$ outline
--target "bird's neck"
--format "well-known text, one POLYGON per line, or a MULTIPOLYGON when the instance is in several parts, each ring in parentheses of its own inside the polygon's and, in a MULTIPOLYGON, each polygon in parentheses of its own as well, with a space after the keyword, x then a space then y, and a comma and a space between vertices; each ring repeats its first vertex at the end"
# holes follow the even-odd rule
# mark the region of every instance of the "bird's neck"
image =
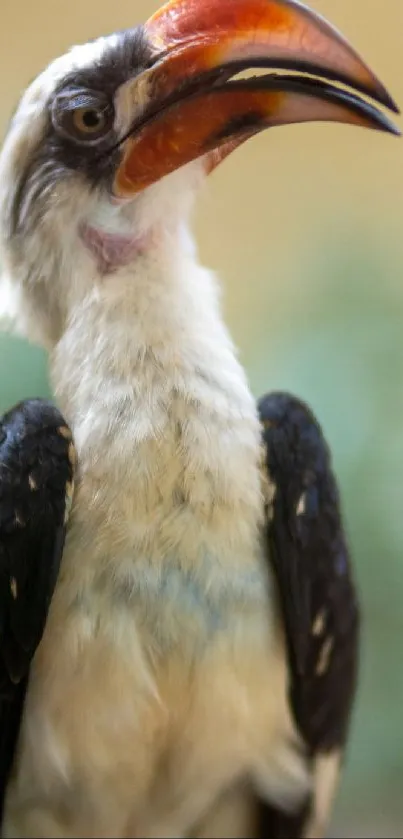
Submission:
POLYGON ((172 562, 183 570, 198 567, 206 586, 213 572, 223 574, 220 587, 228 588, 228 568, 243 590, 246 584, 265 596, 260 563, 260 526, 263 514, 260 432, 255 404, 221 318, 215 278, 198 264, 188 238, 180 236, 176 242, 160 242, 159 250, 139 258, 138 263, 107 278, 76 308, 52 358, 52 377, 58 401, 72 427, 78 452, 79 472, 71 539, 77 533, 91 543, 95 569, 99 567, 100 555, 113 545, 114 575, 133 573, 133 556, 137 557, 136 573, 149 580, 150 563, 155 563, 158 577, 162 559, 168 574, 172 562))
POLYGON ((191 239, 186 230, 178 229, 176 236, 163 237, 148 251, 142 253, 130 264, 107 276, 101 276, 72 312, 63 335, 51 354, 51 376, 57 399, 73 428, 79 452, 83 458, 109 458, 118 463, 146 441, 155 440, 183 421, 183 428, 193 414, 205 419, 207 429, 210 417, 224 429, 236 424, 254 448, 259 437, 254 403, 221 316, 216 281, 211 273, 199 265, 191 239))

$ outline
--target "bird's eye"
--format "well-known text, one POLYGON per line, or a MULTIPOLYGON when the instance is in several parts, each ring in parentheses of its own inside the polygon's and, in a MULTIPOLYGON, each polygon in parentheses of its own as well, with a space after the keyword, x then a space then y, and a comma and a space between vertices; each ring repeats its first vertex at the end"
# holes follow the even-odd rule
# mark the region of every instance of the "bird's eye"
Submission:
POLYGON ((52 107, 52 121, 55 129, 69 139, 78 144, 87 144, 94 145, 99 143, 107 137, 113 129, 114 119, 114 109, 112 103, 101 94, 97 94, 87 91, 74 91, 74 94, 64 91, 55 98, 52 107))
POLYGON ((103 110, 95 108, 79 108, 73 112, 73 119, 76 130, 85 134, 93 134, 102 131, 105 126, 107 119, 107 114, 103 110))

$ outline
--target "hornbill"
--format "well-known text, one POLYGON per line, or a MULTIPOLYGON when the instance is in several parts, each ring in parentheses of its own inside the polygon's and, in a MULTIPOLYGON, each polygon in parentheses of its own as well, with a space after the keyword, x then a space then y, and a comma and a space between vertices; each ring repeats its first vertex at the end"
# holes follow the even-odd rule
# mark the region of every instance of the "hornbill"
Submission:
POLYGON ((336 121, 399 133, 378 105, 398 111, 386 89, 348 44, 326 21, 294 0, 171 0, 144 25, 78 46, 51 64, 27 89, 12 120, 0 158, 1 307, 19 333, 47 348, 57 408, 41 400, 24 401, 3 418, 0 431, 1 777, 4 837, 322 836, 326 830, 343 755, 357 679, 358 605, 329 452, 318 423, 304 403, 284 393, 270 394, 256 405, 223 322, 214 275, 199 264, 188 224, 193 200, 205 175, 241 143, 266 127, 312 120, 336 121), (245 79, 240 72, 263 67, 270 72, 245 79))

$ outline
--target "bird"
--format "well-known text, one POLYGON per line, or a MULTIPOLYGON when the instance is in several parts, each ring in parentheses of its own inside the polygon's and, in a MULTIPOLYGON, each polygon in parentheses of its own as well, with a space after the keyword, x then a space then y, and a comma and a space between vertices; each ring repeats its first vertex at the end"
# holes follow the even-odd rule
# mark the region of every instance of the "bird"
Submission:
POLYGON ((30 84, 16 108, 0 154, 0 311, 9 328, 47 350, 54 401, 24 400, 1 419, 0 445, 1 675, 0 715, 2 830, 3 837, 186 837, 229 836, 317 837, 326 835, 344 759, 358 675, 360 609, 331 454, 318 421, 304 401, 279 391, 256 402, 221 313, 219 285, 214 273, 200 264, 191 229, 192 208, 205 177, 246 141, 265 128, 306 121, 334 121, 400 134, 385 110, 399 111, 387 90, 339 32, 315 12, 295 0, 171 0, 143 24, 74 47, 53 62, 30 84), (238 75, 256 68, 267 73, 244 77, 238 75))

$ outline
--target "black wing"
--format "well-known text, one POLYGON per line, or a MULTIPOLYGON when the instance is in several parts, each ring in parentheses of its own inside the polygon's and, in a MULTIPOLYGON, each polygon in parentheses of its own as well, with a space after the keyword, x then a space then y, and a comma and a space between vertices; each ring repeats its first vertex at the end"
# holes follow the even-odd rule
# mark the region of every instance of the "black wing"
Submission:
POLYGON ((309 824, 309 835, 322 835, 326 829, 330 806, 337 779, 335 768, 346 743, 350 714, 355 694, 358 661, 359 615, 357 599, 341 515, 338 489, 332 469, 330 453, 319 426, 311 411, 299 400, 286 394, 274 393, 263 398, 259 403, 268 476, 273 486, 273 501, 267 511, 267 537, 270 560, 277 582, 287 641, 290 675, 290 699, 295 721, 306 745, 311 762, 314 779, 312 796, 296 814, 288 815, 263 804, 261 811, 260 837, 297 839, 305 835, 309 824))
POLYGON ((27 400, 14 408, 0 420, 0 809, 3 805, 5 789, 14 754, 24 700, 30 663, 42 636, 49 606, 57 578, 64 544, 66 522, 72 498, 75 454, 70 431, 58 410, 48 402, 40 400, 27 400))

